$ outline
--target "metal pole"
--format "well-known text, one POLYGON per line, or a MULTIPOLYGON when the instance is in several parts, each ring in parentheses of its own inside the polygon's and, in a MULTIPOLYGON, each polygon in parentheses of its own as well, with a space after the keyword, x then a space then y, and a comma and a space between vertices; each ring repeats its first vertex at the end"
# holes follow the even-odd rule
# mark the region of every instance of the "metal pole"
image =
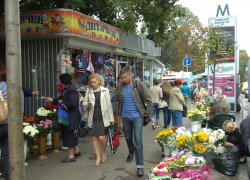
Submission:
POLYGON ((9 163, 10 179, 15 180, 24 180, 25 178, 24 158, 23 131, 23 124, 22 103, 22 99, 21 86, 22 82, 21 73, 21 53, 20 30, 20 21, 19 4, 19 0, 5 0, 5 22, 6 44, 6 59, 7 77, 8 99, 8 132, 9 154, 9 163))

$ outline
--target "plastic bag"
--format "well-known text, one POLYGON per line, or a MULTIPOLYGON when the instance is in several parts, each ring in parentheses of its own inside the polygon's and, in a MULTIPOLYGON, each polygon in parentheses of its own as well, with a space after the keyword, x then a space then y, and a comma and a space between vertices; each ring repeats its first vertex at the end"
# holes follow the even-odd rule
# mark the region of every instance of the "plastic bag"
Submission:
POLYGON ((111 125, 109 129, 108 138, 108 142, 111 148, 111 154, 115 154, 120 144, 118 131, 117 130, 117 126, 115 125, 111 125))
POLYGON ((239 150, 237 146, 234 146, 230 148, 228 152, 223 153, 214 157, 213 160, 214 168, 218 171, 226 175, 231 176, 235 176, 239 165, 239 157, 238 152, 239 150))
POLYGON ((183 106, 182 117, 187 117, 187 107, 185 106, 183 106))
POLYGON ((58 118, 59 124, 61 124, 63 126, 68 127, 69 125, 69 117, 67 111, 63 109, 60 103, 58 103, 58 118))

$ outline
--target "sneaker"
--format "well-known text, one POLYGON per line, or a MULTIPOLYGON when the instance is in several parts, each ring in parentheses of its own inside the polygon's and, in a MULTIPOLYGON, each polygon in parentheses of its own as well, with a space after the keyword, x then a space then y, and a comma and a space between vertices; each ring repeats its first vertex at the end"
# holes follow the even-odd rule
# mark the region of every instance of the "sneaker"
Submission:
POLYGON ((61 149, 63 149, 67 150, 69 148, 67 147, 62 146, 61 149))
POLYGON ((155 129, 155 125, 153 123, 152 125, 152 129, 155 129))
POLYGON ((133 156, 135 155, 129 154, 127 158, 127 162, 131 162, 133 160, 133 156))
POLYGON ((137 176, 143 176, 144 174, 144 169, 142 168, 137 168, 137 176))
POLYGON ((159 128, 158 124, 156 127, 157 128, 159 128))

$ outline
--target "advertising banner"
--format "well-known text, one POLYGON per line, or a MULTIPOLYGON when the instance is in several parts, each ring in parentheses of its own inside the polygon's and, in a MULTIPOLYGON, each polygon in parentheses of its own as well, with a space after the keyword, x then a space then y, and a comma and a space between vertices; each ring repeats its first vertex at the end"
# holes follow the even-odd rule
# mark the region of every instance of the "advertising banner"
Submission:
MULTIPOLYGON (((216 67, 215 71, 214 88, 217 93, 220 93, 227 96, 228 101, 232 104, 232 111, 236 111, 236 101, 238 98, 236 97, 237 93, 236 94, 237 75, 238 59, 236 51, 232 54, 232 55, 226 58, 217 59, 216 67), (220 62, 217 61, 222 61, 220 62)), ((228 50, 237 40, 237 17, 235 16, 228 16, 226 17, 222 17, 210 18, 208 21, 208 25, 214 27, 219 27, 221 30, 226 32, 225 38, 227 47, 228 50)), ((209 75, 209 92, 210 96, 216 92, 213 92, 213 74, 211 70, 212 69, 208 69, 209 75)), ((226 50, 225 53, 227 53, 226 50)))
MULTIPOLYGON (((110 44, 119 45, 120 37, 120 32, 119 28, 114 27, 89 17, 81 13, 75 11, 62 9, 62 10, 59 9, 55 10, 51 10, 38 12, 26 13, 21 13, 20 18, 21 36, 54 35, 59 34, 72 35, 76 35, 84 37, 88 39, 110 44)), ((0 37, 5 35, 4 16, 0 16, 0 37)))

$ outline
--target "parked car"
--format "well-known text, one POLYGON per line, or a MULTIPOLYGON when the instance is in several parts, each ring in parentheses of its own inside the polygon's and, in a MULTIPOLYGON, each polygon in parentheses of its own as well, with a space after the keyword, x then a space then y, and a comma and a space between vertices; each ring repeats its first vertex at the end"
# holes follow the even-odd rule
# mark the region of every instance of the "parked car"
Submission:
POLYGON ((245 88, 244 93, 245 98, 248 98, 249 97, 248 88, 245 88))

